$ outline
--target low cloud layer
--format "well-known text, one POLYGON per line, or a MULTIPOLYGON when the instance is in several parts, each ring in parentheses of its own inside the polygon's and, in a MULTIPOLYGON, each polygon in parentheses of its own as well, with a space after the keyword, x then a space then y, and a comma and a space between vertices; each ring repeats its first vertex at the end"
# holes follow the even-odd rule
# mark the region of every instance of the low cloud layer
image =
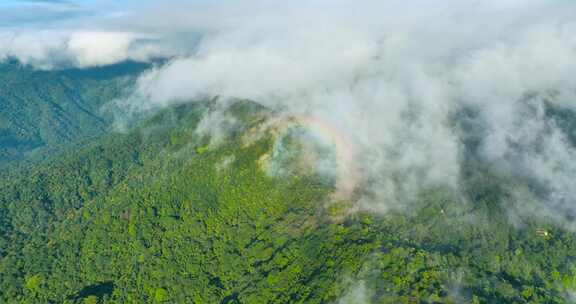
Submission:
POLYGON ((529 194, 537 202, 534 208, 569 223, 561 214, 575 213, 576 189, 572 186, 576 173, 576 154, 568 133, 548 113, 550 108, 573 114, 576 70, 576 5, 570 1, 497 0, 389 1, 329 1, 317 0, 280 3, 269 1, 225 1, 185 3, 178 1, 164 1, 162 6, 147 3, 96 20, 96 27, 58 28, 43 32, 5 32, 0 47, 0 57, 14 57, 33 65, 56 67, 62 62, 83 67, 108 64, 128 59, 145 61, 157 57, 171 57, 168 63, 152 70, 140 79, 133 95, 128 101, 133 109, 146 109, 209 96, 248 98, 295 116, 313 117, 331 126, 346 138, 354 151, 356 166, 363 176, 359 208, 384 212, 409 200, 423 187, 442 185, 459 191, 462 182, 461 171, 466 164, 464 154, 474 149, 475 157, 514 179, 527 179, 545 190, 529 194), (470 131, 461 126, 464 120, 473 127, 470 131), (472 148, 469 137, 477 138, 472 148))
POLYGON ((370 1, 359 5, 344 1, 330 2, 317 1, 312 3, 289 4, 279 8, 260 2, 254 4, 257 8, 243 15, 230 12, 232 25, 223 23, 221 29, 205 36, 194 55, 180 58, 145 75, 139 82, 136 100, 147 100, 149 104, 160 105, 212 95, 249 98, 296 115, 313 116, 331 125, 348 138, 356 151, 358 166, 365 177, 361 208, 385 211, 411 199, 422 187, 441 185, 459 189, 465 141, 455 125, 466 110, 475 112, 474 123, 483 130, 479 136, 478 157, 486 163, 501 167, 508 176, 536 180, 549 191, 540 207, 556 210, 560 206, 569 209, 576 196, 570 185, 575 172, 573 147, 565 135, 543 111, 546 106, 573 111, 576 39, 576 24, 570 21, 574 5, 559 1, 445 1, 433 5, 423 1, 409 5, 394 1, 382 2, 370 1))
MULTIPOLYGON (((168 58, 190 54, 198 40, 201 32, 195 30, 191 33, 183 33, 177 28, 164 28, 154 25, 153 16, 157 14, 157 7, 152 7, 147 0, 139 2, 126 0, 120 1, 34 1, 10 0, 0 4, 0 13, 4 17, 0 24, 0 60, 17 60, 26 65, 41 69, 59 69, 75 67, 82 68, 109 65, 129 60, 145 62, 161 58, 168 58)), ((172 19, 167 15, 157 20, 167 20, 172 19)), ((172 3, 166 3, 167 7, 175 8, 172 3)))

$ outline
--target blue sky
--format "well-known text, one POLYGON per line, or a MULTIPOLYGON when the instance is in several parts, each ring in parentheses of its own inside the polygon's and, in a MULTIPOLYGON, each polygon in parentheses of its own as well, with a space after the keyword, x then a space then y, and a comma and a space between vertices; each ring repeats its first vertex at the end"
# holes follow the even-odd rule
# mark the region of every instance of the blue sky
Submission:
MULTIPOLYGON (((101 15, 111 14, 117 11, 126 10, 137 1, 129 0, 32 0, 2 0, 0 3, 0 15, 3 17, 0 20, 0 27, 17 27, 36 26, 40 25, 49 27, 62 22, 66 22, 72 19, 82 18, 101 15)), ((141 3, 147 1, 140 1, 141 3)))

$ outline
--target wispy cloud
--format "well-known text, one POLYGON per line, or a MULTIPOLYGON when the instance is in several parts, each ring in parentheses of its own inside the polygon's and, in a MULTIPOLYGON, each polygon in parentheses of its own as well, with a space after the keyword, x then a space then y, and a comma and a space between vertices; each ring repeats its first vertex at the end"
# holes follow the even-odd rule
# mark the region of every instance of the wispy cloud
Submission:
POLYGON ((115 2, 104 2, 81 4, 91 15, 59 21, 48 29, 39 23, 4 31, 0 40, 0 57, 15 57, 26 63, 46 68, 64 65, 89 66, 109 64, 127 59, 144 60, 160 56, 171 57, 170 63, 151 71, 141 78, 131 101, 134 107, 155 107, 209 95, 249 98, 291 114, 311 116, 323 121, 346 137, 357 152, 356 165, 363 174, 360 208, 385 211, 408 199, 423 187, 442 185, 459 189, 466 141, 454 120, 465 110, 475 113, 469 119, 486 131, 477 133, 477 155, 485 164, 498 167, 515 178, 528 178, 546 189, 547 195, 535 195, 539 207, 557 215, 568 210, 576 214, 576 209, 569 203, 576 200, 576 192, 571 185, 576 173, 576 153, 566 134, 541 110, 548 105, 574 110, 576 63, 576 5, 573 1, 549 0, 505 0, 377 1, 325 0, 280 2, 260 0, 228 1, 167 1, 115 2))
MULTIPOLYGON (((539 209, 555 215, 575 210, 567 203, 576 199, 576 192, 569 185, 576 172, 571 160, 576 159, 576 152, 563 131, 538 109, 550 104, 556 107, 576 109, 568 100, 575 98, 576 84, 572 80, 576 72, 576 26, 572 21, 575 13, 574 4, 561 1, 447 1, 437 2, 366 1, 360 4, 349 1, 321 1, 275 4, 265 1, 251 1, 236 5, 215 5, 189 12, 169 12, 175 29, 202 29, 204 38, 194 54, 182 56, 144 76, 139 83, 134 100, 138 106, 162 105, 212 95, 249 98, 296 115, 312 116, 332 126, 350 140, 358 156, 356 162, 363 176, 359 208, 382 211, 402 206, 423 188, 441 185, 459 191, 464 163, 465 143, 454 121, 464 109, 477 112, 473 122, 485 129, 479 136, 478 157, 488 166, 504 168, 502 173, 515 178, 535 180, 550 193, 537 198, 539 209), (548 98, 550 92, 555 92, 563 98, 548 98), (525 100, 530 93, 537 97, 525 100)), ((159 28, 169 28, 169 24, 159 21, 159 28)))

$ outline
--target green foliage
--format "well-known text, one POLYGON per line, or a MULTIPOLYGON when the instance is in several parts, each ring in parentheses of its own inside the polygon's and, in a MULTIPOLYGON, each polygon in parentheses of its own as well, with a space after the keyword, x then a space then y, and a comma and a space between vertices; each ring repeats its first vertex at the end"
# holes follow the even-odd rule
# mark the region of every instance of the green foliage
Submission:
POLYGON ((40 288, 43 281, 42 277, 39 275, 32 275, 34 276, 27 277, 25 283, 26 281, 25 285, 28 290, 34 293, 36 293, 40 291, 40 288))
MULTIPOLYGON (((316 216, 331 189, 305 176, 280 181, 267 176, 259 164, 260 157, 271 149, 271 140, 267 136, 249 146, 240 144, 241 138, 232 138, 228 144, 214 148, 206 148, 202 154, 193 153, 200 147, 205 147, 192 131, 205 107, 198 105, 184 108, 188 114, 180 117, 178 131, 171 127, 149 129, 145 127, 131 134, 113 136, 82 151, 63 157, 60 161, 37 167, 24 177, 5 180, 0 202, 3 210, 7 210, 2 265, 7 271, 1 282, 3 300, 22 299, 60 302, 70 298, 82 301, 96 295, 102 303, 166 301, 198 303, 229 301, 283 303, 290 301, 322 302, 334 298, 338 274, 345 269, 360 265, 361 257, 369 252, 370 244, 349 242, 341 227, 316 216), (35 298, 23 290, 22 275, 32 269, 45 273, 45 286, 35 298), (114 281, 114 291, 110 293, 80 292, 88 286, 107 281, 114 281), (156 156, 173 150, 175 142, 186 151, 176 150, 163 157, 156 156), (228 159, 234 160, 224 168, 219 164, 228 159)), ((175 117, 168 113, 160 113, 158 124, 175 117)))
POLYGON ((101 111, 104 104, 122 96, 123 92, 148 65, 132 63, 124 63, 108 67, 83 70, 40 71, 14 63, 0 63, 0 168, 20 160, 39 160, 55 154, 71 144, 79 144, 101 135, 107 130, 113 114, 101 111))
POLYGON ((98 298, 95 296, 89 296, 85 298, 84 297, 83 303, 86 304, 97 304, 98 302, 98 298))
POLYGON ((168 298, 168 293, 165 289, 161 288, 157 288, 154 294, 154 300, 156 303, 160 303, 165 302, 168 298))
POLYGON ((470 170, 465 195, 441 188, 429 188, 419 194, 408 210, 394 211, 378 216, 366 213, 347 214, 351 201, 330 202, 333 185, 306 171, 276 179, 268 175, 260 160, 273 149, 275 138, 267 134, 246 144, 242 136, 257 127, 267 111, 247 101, 232 105, 228 112, 244 124, 243 132, 234 132, 221 145, 209 145, 194 132, 201 117, 213 109, 211 103, 183 105, 159 113, 131 133, 106 136, 91 145, 0 180, 0 302, 13 303, 338 303, 340 298, 353 303, 359 295, 373 303, 565 303, 576 287, 576 240, 573 234, 541 221, 526 218, 521 228, 511 226, 501 207, 507 196, 501 185, 486 172, 470 170), (549 231, 549 237, 541 237, 537 231, 549 231), (363 289, 354 289, 363 281, 363 289))

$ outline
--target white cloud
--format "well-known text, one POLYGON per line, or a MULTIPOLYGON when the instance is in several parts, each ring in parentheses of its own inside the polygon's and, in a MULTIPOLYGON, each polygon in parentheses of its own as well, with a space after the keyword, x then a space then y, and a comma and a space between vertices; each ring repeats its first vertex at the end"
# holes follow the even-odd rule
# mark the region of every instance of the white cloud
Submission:
POLYGON ((572 149, 558 130, 545 140, 548 148, 532 155, 521 151, 525 161, 509 162, 509 158, 520 137, 522 145, 530 146, 548 123, 542 116, 529 114, 521 100, 527 93, 555 90, 563 94, 563 106, 570 105, 575 87, 573 81, 576 70, 576 29, 560 4, 547 1, 484 1, 444 1, 432 3, 422 1, 408 5, 398 1, 353 3, 346 1, 286 4, 274 9, 265 0, 217 14, 232 16, 227 22, 215 21, 221 27, 205 36, 195 55, 178 59, 144 76, 140 81, 137 93, 139 98, 158 105, 209 95, 219 95, 253 99, 273 107, 280 107, 292 113, 304 113, 328 122, 349 138, 356 151, 358 166, 363 174, 366 196, 360 201, 363 207, 383 211, 394 207, 427 185, 443 184, 458 188, 462 148, 461 140, 451 124, 454 114, 463 107, 479 108, 489 132, 483 142, 482 154, 488 163, 505 162, 510 171, 539 178, 552 190, 564 193, 568 188, 567 177, 572 177, 575 171, 566 167, 564 174, 557 169, 560 163, 574 159, 572 149))
POLYGON ((0 31, 0 60, 14 58, 25 64, 42 69, 53 69, 73 67, 81 68, 108 65, 128 60, 147 62, 153 59, 169 57, 179 54, 178 49, 160 37, 132 32, 84 30, 42 30, 36 31, 28 29, 24 30, 10 30, 0 31))
POLYGON ((337 304, 367 304, 371 303, 370 299, 371 293, 366 286, 366 284, 363 280, 355 283, 355 285, 349 290, 338 300, 337 304))
POLYGON ((129 50, 131 43, 135 40, 135 35, 130 33, 108 32, 76 32, 71 34, 67 43, 67 50, 76 60, 78 66, 82 67, 87 66, 98 66, 112 64, 129 58, 129 50))
POLYGON ((543 98, 522 102, 527 93, 547 94, 553 90, 559 97, 550 101, 556 106, 574 109, 576 62, 576 26, 573 22, 576 5, 566 1, 510 0, 377 1, 324 0, 283 2, 250 0, 187 4, 181 1, 165 1, 161 5, 150 3, 95 24, 95 28, 14 34, 0 43, 0 56, 13 56, 35 65, 56 66, 61 62, 82 66, 103 65, 127 59, 146 60, 155 56, 175 56, 170 63, 148 72, 139 81, 130 107, 146 109, 205 96, 217 95, 252 99, 295 115, 303 114, 324 121, 347 138, 356 156, 356 165, 362 173, 364 195, 360 203, 365 208, 385 211, 408 199, 423 187, 439 184, 459 188, 463 140, 454 125, 454 117, 465 106, 479 111, 478 124, 487 128, 480 147, 480 155, 488 164, 498 164, 510 174, 538 180, 555 194, 542 199, 542 207, 569 209, 576 196, 569 183, 575 173, 573 148, 561 130, 542 113, 530 109, 544 106, 543 98), (202 34, 201 44, 196 38, 202 34))

